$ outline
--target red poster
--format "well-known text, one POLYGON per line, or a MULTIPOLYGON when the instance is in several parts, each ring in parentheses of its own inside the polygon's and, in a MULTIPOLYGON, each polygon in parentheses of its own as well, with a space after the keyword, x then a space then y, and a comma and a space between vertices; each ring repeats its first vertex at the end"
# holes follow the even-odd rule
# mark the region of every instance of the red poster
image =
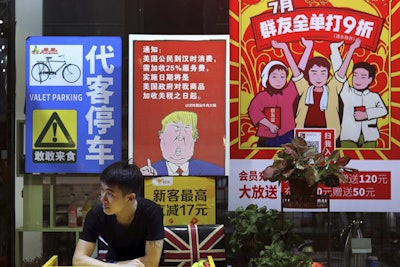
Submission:
POLYGON ((132 35, 130 40, 131 52, 130 89, 131 99, 130 103, 132 107, 130 116, 134 119, 129 127, 131 131, 129 138, 133 138, 133 143, 129 143, 133 159, 142 169, 142 173, 146 176, 180 176, 221 176, 225 175, 226 150, 225 146, 226 126, 227 117, 226 112, 227 86, 227 65, 228 59, 227 45, 228 41, 226 36, 210 37, 202 36, 202 38, 179 36, 148 36, 132 35))
POLYGON ((294 134, 294 129, 315 128, 328 128, 336 130, 334 140, 336 147, 354 159, 400 159, 399 126, 400 113, 398 110, 400 98, 396 92, 399 85, 399 60, 400 48, 398 34, 400 26, 395 20, 398 16, 398 0, 360 0, 347 2, 332 0, 282 0, 270 1, 248 0, 241 1, 230 0, 230 8, 231 64, 230 69, 231 83, 230 124, 231 159, 271 159, 282 143, 286 143, 294 134), (281 111, 280 123, 276 122, 264 111, 279 107, 281 111), (325 77, 323 82, 315 80, 311 73, 325 77), (360 82, 361 77, 368 77, 365 83, 360 82))
MULTIPOLYGON (((343 183, 338 187, 328 187, 323 185, 319 185, 318 194, 324 195, 329 194, 331 199, 356 200, 389 200, 392 198, 391 191, 391 173, 387 171, 362 171, 360 172, 351 174, 345 173, 346 178, 349 180, 349 183, 343 183)), ((282 191, 287 195, 290 190, 287 182, 285 181, 282 185, 282 191)))

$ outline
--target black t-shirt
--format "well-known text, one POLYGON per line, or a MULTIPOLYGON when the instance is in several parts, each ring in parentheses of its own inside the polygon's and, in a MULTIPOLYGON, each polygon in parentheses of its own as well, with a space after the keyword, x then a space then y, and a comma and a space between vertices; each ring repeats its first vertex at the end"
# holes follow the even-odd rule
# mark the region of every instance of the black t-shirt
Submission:
POLYGON ((100 235, 108 245, 108 252, 106 258, 108 260, 120 261, 134 259, 145 255, 145 244, 146 240, 162 240, 165 236, 163 222, 163 215, 161 207, 153 201, 143 198, 137 198, 137 209, 132 223, 127 227, 118 224, 115 215, 106 215, 103 211, 101 204, 91 209, 86 216, 83 231, 80 237, 83 240, 90 242, 96 242, 100 235))

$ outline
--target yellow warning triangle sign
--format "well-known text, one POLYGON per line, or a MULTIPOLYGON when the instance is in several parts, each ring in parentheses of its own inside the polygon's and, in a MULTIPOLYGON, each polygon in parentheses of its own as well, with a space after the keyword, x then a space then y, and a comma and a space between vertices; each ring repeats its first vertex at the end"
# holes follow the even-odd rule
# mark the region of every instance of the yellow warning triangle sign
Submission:
POLYGON ((75 144, 70 135, 64 124, 57 113, 58 112, 53 112, 51 116, 43 129, 35 143, 35 147, 75 147, 75 144), (59 128, 67 141, 65 142, 60 142, 59 140, 54 133, 58 130, 59 128), (54 134, 53 135, 52 142, 44 142, 44 139, 46 135, 47 137, 49 131, 54 134))

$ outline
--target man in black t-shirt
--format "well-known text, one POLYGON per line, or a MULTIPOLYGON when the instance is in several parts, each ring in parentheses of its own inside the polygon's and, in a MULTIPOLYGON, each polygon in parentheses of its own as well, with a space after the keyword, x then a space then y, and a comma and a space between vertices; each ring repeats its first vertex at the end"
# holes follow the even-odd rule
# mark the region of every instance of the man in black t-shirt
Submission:
POLYGON ((73 258, 73 265, 90 266, 116 266, 111 264, 116 263, 126 266, 136 266, 140 267, 149 266, 158 266, 162 251, 164 235, 163 216, 161 207, 153 201, 143 198, 137 197, 136 193, 140 190, 143 181, 143 177, 139 169, 136 165, 125 162, 116 162, 107 167, 102 173, 100 177, 101 187, 101 198, 102 204, 91 209, 86 216, 82 234, 77 244, 73 258), (97 239, 100 235, 108 246, 108 252, 106 256, 107 263, 93 258, 91 256, 95 248, 97 239))

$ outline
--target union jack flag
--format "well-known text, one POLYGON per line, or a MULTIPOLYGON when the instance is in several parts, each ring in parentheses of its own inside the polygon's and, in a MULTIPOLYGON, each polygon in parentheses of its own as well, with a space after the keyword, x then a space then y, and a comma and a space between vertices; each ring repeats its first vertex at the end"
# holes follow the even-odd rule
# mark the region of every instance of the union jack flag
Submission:
POLYGON ((165 265, 172 264, 179 267, 190 266, 195 262, 207 259, 207 256, 212 256, 217 266, 221 263, 221 266, 226 265, 224 237, 224 225, 195 225, 175 226, 171 226, 165 227, 164 251, 163 260, 165 265))

